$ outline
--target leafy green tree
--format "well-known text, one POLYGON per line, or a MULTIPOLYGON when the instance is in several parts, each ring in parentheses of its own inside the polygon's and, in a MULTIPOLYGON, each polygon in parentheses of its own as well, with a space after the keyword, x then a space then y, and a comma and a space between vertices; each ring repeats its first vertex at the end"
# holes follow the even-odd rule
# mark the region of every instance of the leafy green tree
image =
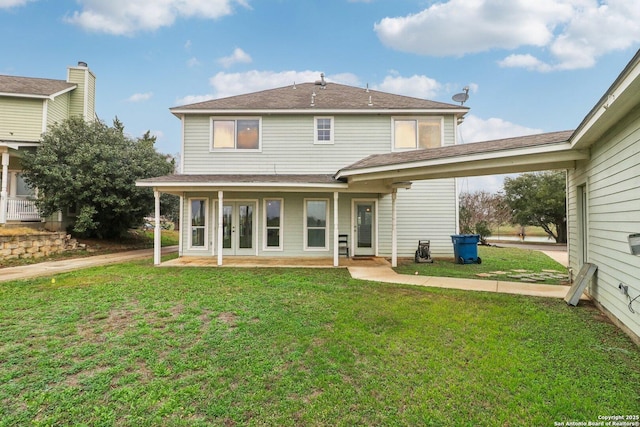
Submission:
POLYGON ((566 200, 566 176, 564 171, 549 171, 537 173, 526 173, 514 178, 505 178, 504 187, 506 200, 512 211, 514 224, 538 226, 559 243, 567 243, 566 200))
POLYGON ((135 180, 170 174, 174 167, 170 159, 154 150, 155 138, 148 132, 141 138, 133 139, 125 135, 122 123, 116 118, 112 127, 100 121, 87 122, 80 118, 74 117, 52 127, 43 136, 40 144, 35 151, 25 154, 22 163, 25 180, 32 188, 38 188, 37 206, 43 214, 48 216, 60 210, 64 211, 68 208, 75 208, 78 213, 73 231, 88 237, 108 238, 119 237, 130 228, 140 224, 146 214, 153 211, 154 197, 151 189, 136 187, 135 180))

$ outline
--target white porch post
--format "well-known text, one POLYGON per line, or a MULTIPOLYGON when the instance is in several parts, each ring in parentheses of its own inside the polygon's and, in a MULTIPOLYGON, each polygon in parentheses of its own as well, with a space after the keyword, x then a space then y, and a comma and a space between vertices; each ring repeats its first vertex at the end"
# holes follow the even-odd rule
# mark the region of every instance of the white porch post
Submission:
POLYGON ((155 205, 155 214, 154 237, 154 265, 160 265, 161 261, 161 237, 160 214, 160 192, 154 189, 155 205))
POLYGON ((9 157, 9 153, 5 151, 6 152, 2 152, 2 158, 1 162, 2 166, 2 184, 0 192, 0 224, 6 223, 7 216, 8 202, 8 173, 9 157))
POLYGON ((218 193, 218 223, 217 230, 218 228, 217 237, 217 265, 222 267, 223 261, 223 206, 224 208, 223 201, 223 191, 219 190, 218 193))
POLYGON ((392 267, 397 267, 397 209, 396 205, 397 193, 397 189, 394 188, 392 194, 392 254, 392 267))
POLYGON ((185 221, 183 221, 184 211, 184 193, 180 196, 179 201, 179 209, 180 209, 178 222, 179 234, 179 248, 178 250, 179 256, 183 256, 183 240, 182 235, 183 229, 184 231, 183 225, 185 221))
POLYGON ((338 192, 334 192, 333 196, 334 208, 333 213, 334 218, 333 223, 334 223, 333 238, 333 248, 334 258, 333 262, 334 267, 339 267, 339 241, 338 243, 339 238, 338 209, 338 201, 339 197, 338 192))

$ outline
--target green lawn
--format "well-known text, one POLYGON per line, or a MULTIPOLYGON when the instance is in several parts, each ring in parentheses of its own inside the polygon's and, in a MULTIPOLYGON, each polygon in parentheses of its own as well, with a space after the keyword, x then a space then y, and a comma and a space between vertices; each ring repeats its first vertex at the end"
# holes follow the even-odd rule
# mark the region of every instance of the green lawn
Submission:
POLYGON ((154 268, 148 261, 83 270, 50 278, 0 283, 0 426, 26 425, 157 426, 254 425, 399 426, 412 425, 453 426, 554 426, 554 422, 597 421, 599 415, 631 415, 640 413, 640 349, 590 305, 568 306, 561 300, 372 283, 352 279, 345 269, 154 268))
POLYGON ((433 263, 415 263, 413 259, 402 259, 395 270, 402 274, 415 274, 439 277, 452 277, 478 279, 515 281, 508 276, 521 274, 513 270, 519 270, 523 269, 533 273, 541 273, 546 271, 556 271, 558 275, 563 275, 564 279, 549 279, 540 281, 537 283, 556 284, 567 284, 567 268, 539 251, 526 249, 488 246, 478 246, 478 255, 481 259, 481 264, 456 264, 453 258, 447 259, 435 259, 433 263), (479 272, 492 275, 484 277, 478 276, 479 272), (495 272, 504 272, 509 274, 491 274, 495 272))

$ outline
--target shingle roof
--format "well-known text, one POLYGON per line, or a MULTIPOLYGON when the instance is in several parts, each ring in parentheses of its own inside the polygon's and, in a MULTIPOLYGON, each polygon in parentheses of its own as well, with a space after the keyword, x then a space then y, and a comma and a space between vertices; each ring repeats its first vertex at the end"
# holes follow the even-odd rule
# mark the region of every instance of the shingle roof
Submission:
POLYGON ((303 175, 299 174, 267 175, 262 175, 250 174, 244 175, 236 174, 232 175, 184 174, 174 174, 153 178, 137 180, 142 183, 147 182, 160 185, 169 183, 176 184, 189 184, 204 183, 221 184, 238 183, 243 184, 262 183, 285 184, 339 184, 343 182, 336 179, 331 174, 313 174, 303 175))
POLYGON ((41 97, 47 97, 65 90, 76 87, 76 85, 62 80, 24 77, 0 75, 0 93, 4 94, 27 95, 41 97))
POLYGON ((372 155, 365 158, 342 169, 341 172, 377 167, 389 166, 424 161, 441 159, 460 156, 495 152, 506 150, 539 146, 558 143, 567 142, 573 133, 573 130, 563 131, 503 139, 481 142, 455 145, 431 149, 417 150, 385 154, 372 155))
POLYGON ((303 83, 290 86, 213 100, 172 108, 171 111, 180 110, 300 110, 316 111, 321 110, 385 110, 424 109, 465 111, 469 109, 458 105, 432 101, 418 98, 393 94, 334 83, 327 83, 325 87, 314 83, 303 83), (314 106, 310 105, 313 97, 314 106))

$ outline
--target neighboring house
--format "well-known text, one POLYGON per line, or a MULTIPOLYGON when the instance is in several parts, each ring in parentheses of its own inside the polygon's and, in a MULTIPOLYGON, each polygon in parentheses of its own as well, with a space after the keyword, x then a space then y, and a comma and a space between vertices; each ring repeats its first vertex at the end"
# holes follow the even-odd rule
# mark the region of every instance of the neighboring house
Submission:
POLYGON ((38 145, 42 134, 51 126, 73 116, 80 116, 88 120, 95 119, 95 77, 84 62, 79 62, 77 66, 68 68, 67 80, 58 80, 0 75, 0 148, 2 171, 0 178, 0 225, 27 225, 34 222, 46 222, 46 228, 54 230, 64 229, 70 212, 60 213, 49 218, 41 218, 35 206, 34 199, 35 191, 26 185, 21 175, 21 166, 20 159, 25 151, 35 149, 38 145))
POLYGON ((458 231, 456 180, 451 178, 415 183, 394 180, 354 181, 336 176, 339 170, 372 154, 400 152, 410 156, 419 149, 430 150, 457 144, 457 127, 469 109, 465 107, 327 82, 323 79, 317 82, 300 84, 172 108, 171 112, 182 120, 181 174, 138 181, 138 185, 154 187, 157 195, 162 192, 180 195, 182 202, 180 256, 212 256, 221 265, 224 256, 329 257, 338 266, 340 252, 354 256, 413 256, 421 239, 430 239, 433 255, 452 255, 453 249, 450 236, 458 231), (340 238, 347 239, 346 249, 339 246, 340 238), (403 218, 394 228, 395 218, 403 218))

